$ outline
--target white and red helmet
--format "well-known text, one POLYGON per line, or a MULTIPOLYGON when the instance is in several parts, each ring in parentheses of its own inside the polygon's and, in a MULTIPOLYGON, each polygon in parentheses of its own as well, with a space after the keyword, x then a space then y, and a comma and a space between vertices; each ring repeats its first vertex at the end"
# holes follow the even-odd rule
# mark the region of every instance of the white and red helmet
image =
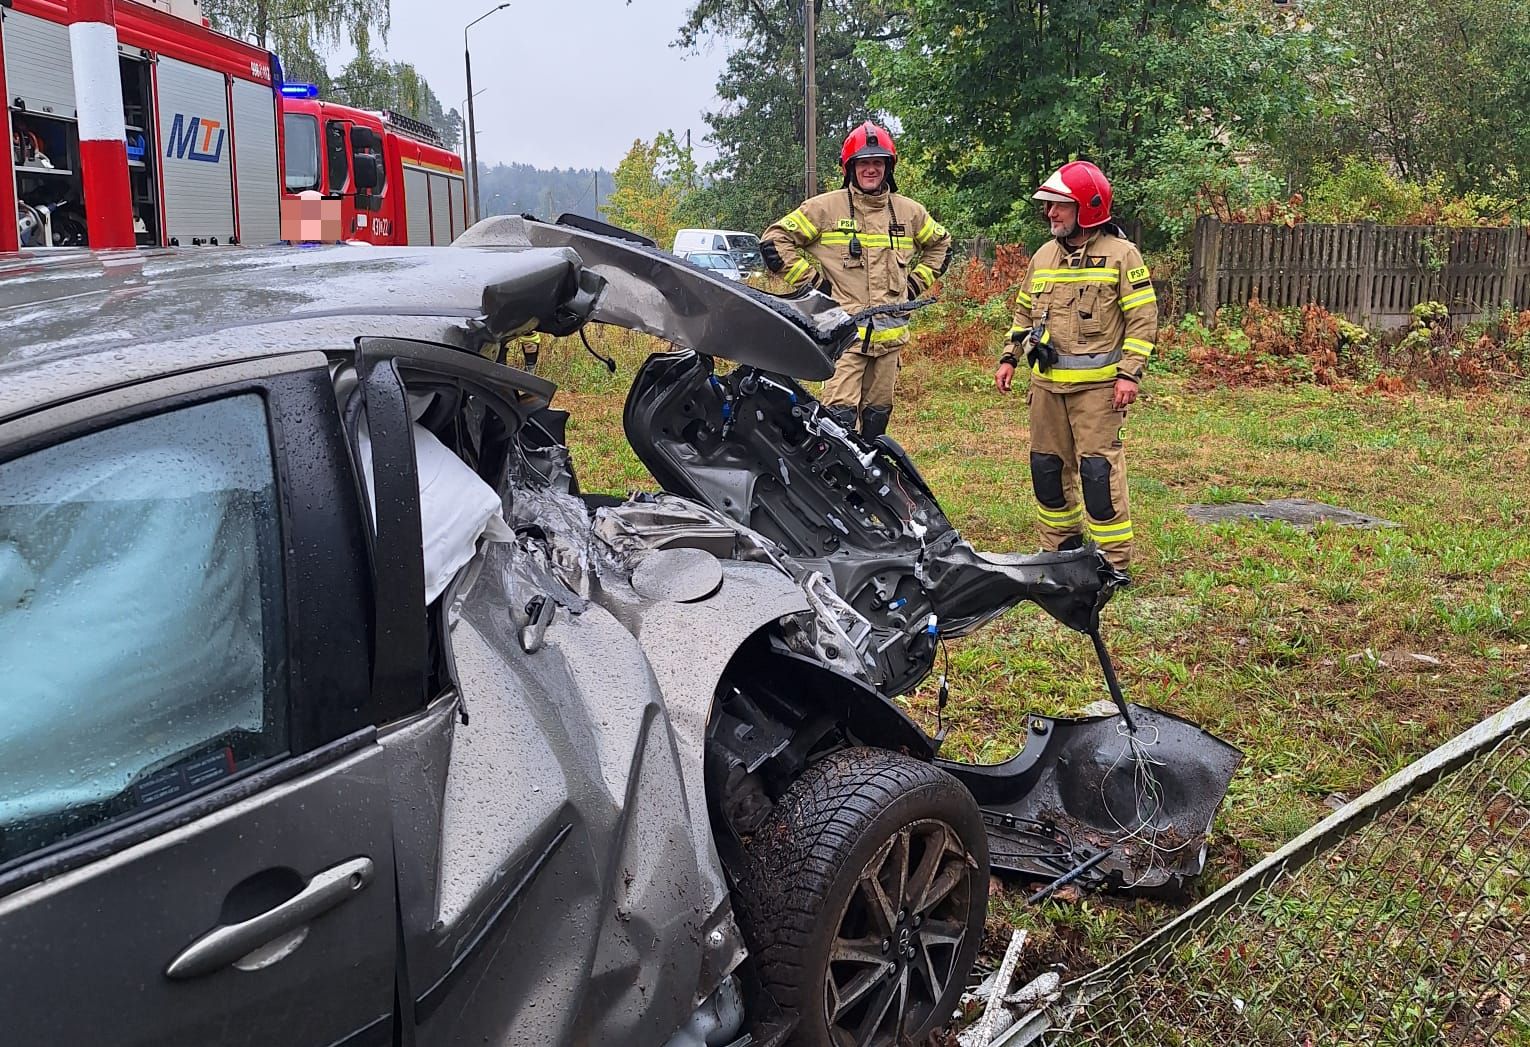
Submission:
POLYGON ((1038 200, 1053 202, 1075 203, 1078 207, 1077 225, 1084 229, 1093 228, 1104 224, 1110 220, 1112 190, 1109 181, 1097 166, 1087 161, 1075 161, 1062 165, 1032 197, 1038 200))

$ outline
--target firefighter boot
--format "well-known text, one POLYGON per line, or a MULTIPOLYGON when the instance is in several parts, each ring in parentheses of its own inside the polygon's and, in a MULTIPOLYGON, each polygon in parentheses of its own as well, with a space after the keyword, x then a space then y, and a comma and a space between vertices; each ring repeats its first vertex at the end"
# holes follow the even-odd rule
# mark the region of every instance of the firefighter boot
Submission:
POLYGON ((868 406, 861 408, 861 433, 868 440, 873 440, 886 433, 893 409, 892 405, 882 406, 868 406))
POLYGON ((825 412, 829 418, 848 432, 853 432, 857 426, 857 412, 853 406, 839 405, 832 406, 826 405, 825 412))

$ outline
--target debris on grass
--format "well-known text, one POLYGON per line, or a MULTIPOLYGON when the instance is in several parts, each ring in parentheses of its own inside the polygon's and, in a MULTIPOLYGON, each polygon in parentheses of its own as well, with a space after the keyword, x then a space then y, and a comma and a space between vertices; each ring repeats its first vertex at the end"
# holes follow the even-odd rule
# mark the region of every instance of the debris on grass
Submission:
POLYGON ((1010 942, 999 968, 989 983, 989 995, 982 1015, 973 1027, 959 1035, 958 1042, 962 1047, 988 1047, 995 1035, 1002 1032, 1013 1024, 1014 1018, 1004 1005, 1004 1000, 1009 994, 1015 968, 1027 936, 1027 931, 1017 929, 1012 934, 1010 942))
POLYGON ((1321 524, 1367 529, 1396 528, 1402 526, 1395 522, 1303 498, 1287 498, 1254 503, 1198 504, 1189 506, 1186 511, 1192 519, 1205 523, 1213 523, 1235 520, 1281 521, 1301 529, 1312 529, 1321 524))

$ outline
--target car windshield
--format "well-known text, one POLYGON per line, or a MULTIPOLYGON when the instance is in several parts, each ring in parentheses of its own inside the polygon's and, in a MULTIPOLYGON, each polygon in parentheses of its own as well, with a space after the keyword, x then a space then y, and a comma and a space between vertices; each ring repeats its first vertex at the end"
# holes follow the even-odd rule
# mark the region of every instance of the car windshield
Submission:
POLYGON ((310 115, 288 113, 283 116, 284 140, 285 186, 287 190, 295 192, 319 188, 318 133, 317 120, 310 115))
POLYGON ((720 253, 694 253, 689 256, 689 260, 702 268, 715 269, 730 269, 734 267, 733 259, 728 255, 720 253))
POLYGON ((762 265, 763 261, 758 238, 754 236, 745 234, 727 236, 727 241, 731 252, 735 258, 747 265, 762 265))

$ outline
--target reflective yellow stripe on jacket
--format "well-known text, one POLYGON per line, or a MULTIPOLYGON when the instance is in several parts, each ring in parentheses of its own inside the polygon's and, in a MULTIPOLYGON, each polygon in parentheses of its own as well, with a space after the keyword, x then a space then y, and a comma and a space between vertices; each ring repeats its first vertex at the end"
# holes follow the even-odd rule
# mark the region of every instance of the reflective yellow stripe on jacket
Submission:
POLYGON ((933 219, 933 217, 929 217, 922 227, 914 234, 914 241, 918 246, 924 247, 934 240, 947 236, 947 230, 933 219))
POLYGON ((1114 267, 1091 267, 1085 268, 1039 269, 1032 273, 1032 280, 1061 283, 1097 283, 1114 284, 1119 282, 1119 269, 1114 267))
POLYGON ((1036 376, 1050 381, 1069 384, 1102 381, 1115 378, 1118 373, 1118 365, 1113 363, 1102 367, 1086 369, 1071 369, 1053 368, 1045 372, 1033 364, 1032 371, 1036 376))
POLYGON ((791 212, 781 220, 780 224, 786 228, 799 232, 810 242, 819 238, 820 230, 810 221, 800 207, 791 212))
POLYGON ((1123 313, 1133 310, 1149 303, 1156 303, 1156 291, 1151 286, 1127 295, 1120 300, 1120 307, 1123 313))
POLYGON ((911 238, 904 236, 891 237, 886 234, 866 233, 834 230, 822 234, 819 238, 820 242, 827 245, 848 245, 854 235, 864 247, 893 248, 912 251, 916 245, 911 238))
POLYGON ((810 261, 800 258, 785 272, 784 277, 788 283, 797 284, 812 268, 810 261))
MULTIPOLYGON (((879 344, 905 338, 909 335, 909 327, 905 324, 899 326, 873 329, 871 333, 870 344, 879 344)), ((857 326, 857 337, 863 344, 866 340, 867 328, 863 326, 857 326)))

